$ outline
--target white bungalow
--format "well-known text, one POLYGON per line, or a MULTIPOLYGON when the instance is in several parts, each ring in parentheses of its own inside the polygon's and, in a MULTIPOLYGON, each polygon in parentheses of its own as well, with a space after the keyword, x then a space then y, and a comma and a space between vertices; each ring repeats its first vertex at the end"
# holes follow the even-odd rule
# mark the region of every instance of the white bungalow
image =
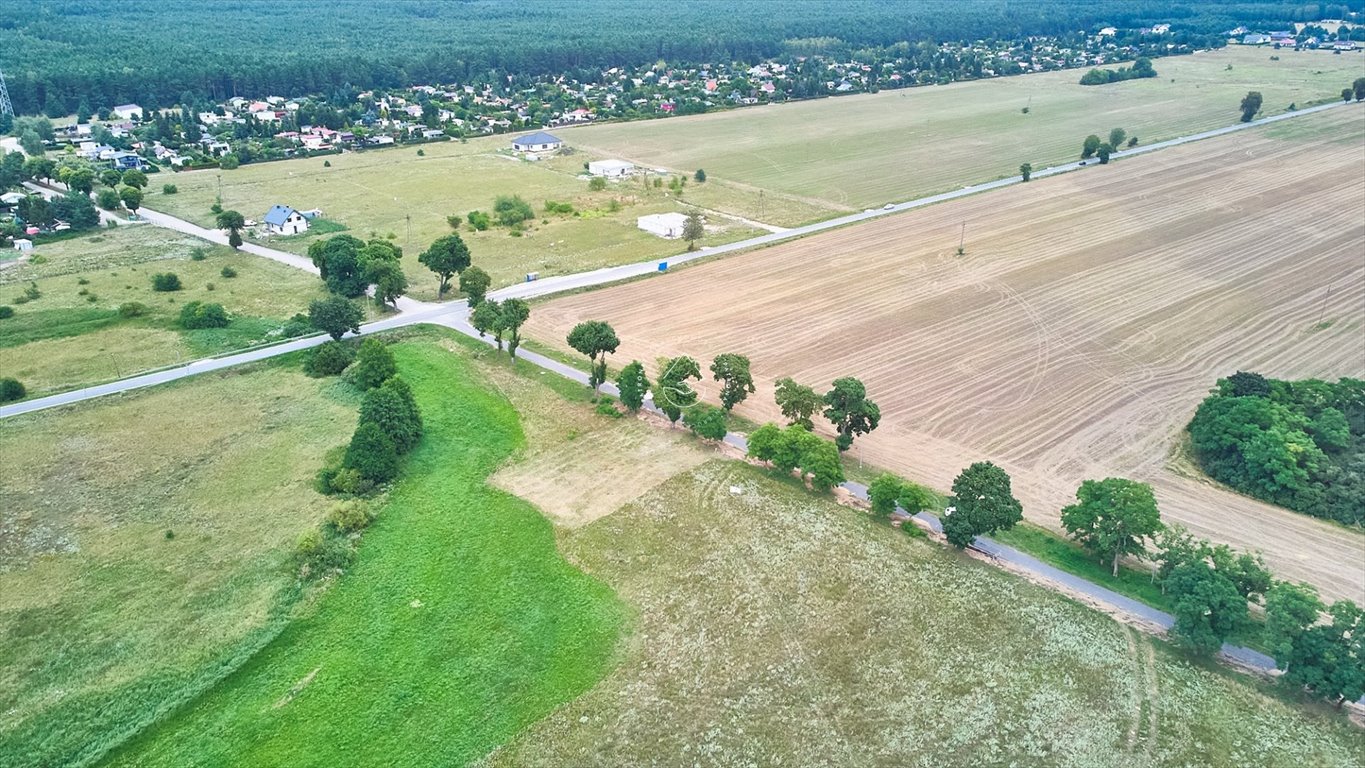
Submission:
POLYGON ((545 132, 539 132, 513 139, 512 146, 515 151, 522 152, 546 152, 558 150, 563 146, 562 140, 545 132))

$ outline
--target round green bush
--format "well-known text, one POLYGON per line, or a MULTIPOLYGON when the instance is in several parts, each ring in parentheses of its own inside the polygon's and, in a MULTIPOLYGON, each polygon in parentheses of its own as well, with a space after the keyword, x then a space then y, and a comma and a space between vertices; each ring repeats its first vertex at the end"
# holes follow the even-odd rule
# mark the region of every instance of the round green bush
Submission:
POLYGON ((182 284, 178 276, 174 273, 159 273, 152 276, 152 280, 153 290, 157 292, 172 292, 182 290, 182 284))
POLYGON ((184 305, 180 313, 179 320, 181 327, 188 329, 218 328, 225 327, 230 323, 230 319, 225 309, 221 304, 193 301, 184 305))
POLYGON ((145 315, 148 310, 147 306, 139 302, 128 302, 118 306, 118 312, 121 317, 128 318, 139 317, 145 315))
POLYGON ((24 398, 27 394, 25 386, 15 378, 0 378, 0 402, 9 402, 18 400, 24 398))
POLYGON ((220 275, 224 278, 234 278, 239 274, 236 270, 230 266, 225 266, 220 270, 220 275))
POLYGON ((6 319, 11 317, 16 313, 13 307, 9 305, 0 305, 0 319, 6 319))
POLYGON ((344 342, 338 341, 328 341, 317 348, 307 360, 304 366, 305 371, 309 376, 318 377, 337 375, 341 373, 354 362, 356 355, 354 347, 344 342))

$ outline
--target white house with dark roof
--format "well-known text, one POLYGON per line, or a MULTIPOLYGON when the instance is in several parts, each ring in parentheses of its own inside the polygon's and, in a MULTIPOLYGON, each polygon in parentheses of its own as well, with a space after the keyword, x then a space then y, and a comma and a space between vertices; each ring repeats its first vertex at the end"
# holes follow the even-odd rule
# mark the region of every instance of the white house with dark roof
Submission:
POLYGON ((546 132, 537 132, 532 134, 513 139, 512 146, 515 151, 524 152, 546 152, 558 150, 563 146, 562 140, 546 132))
POLYGON ((291 207, 277 204, 272 207, 262 219, 268 233, 279 235, 293 235, 308 231, 309 226, 309 219, 300 212, 291 207))

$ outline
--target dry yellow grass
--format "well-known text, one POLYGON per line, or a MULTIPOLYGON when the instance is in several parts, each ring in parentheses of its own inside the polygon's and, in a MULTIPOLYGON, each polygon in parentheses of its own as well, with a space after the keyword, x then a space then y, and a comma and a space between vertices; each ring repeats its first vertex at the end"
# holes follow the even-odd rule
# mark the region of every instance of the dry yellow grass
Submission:
POLYGON ((1261 548, 1280 577, 1311 581, 1332 597, 1365 598, 1365 536, 1240 496, 1166 466, 1193 409, 1217 378, 1243 368, 1282 378, 1365 375, 1365 145, 1360 107, 1301 118, 1293 130, 1247 132, 921 210, 692 268, 661 278, 564 298, 536 307, 528 335, 561 345, 571 325, 586 318, 609 320, 623 340, 616 361, 688 353, 704 361, 720 351, 750 354, 760 391, 738 410, 752 419, 776 419, 771 382, 787 374, 820 388, 841 375, 861 376, 884 411, 881 428, 855 446, 855 456, 943 489, 969 462, 990 458, 1010 471, 1029 518, 1051 526, 1081 480, 1116 474, 1154 483, 1164 518, 1240 548, 1261 548), (967 254, 954 255, 964 221, 967 254))

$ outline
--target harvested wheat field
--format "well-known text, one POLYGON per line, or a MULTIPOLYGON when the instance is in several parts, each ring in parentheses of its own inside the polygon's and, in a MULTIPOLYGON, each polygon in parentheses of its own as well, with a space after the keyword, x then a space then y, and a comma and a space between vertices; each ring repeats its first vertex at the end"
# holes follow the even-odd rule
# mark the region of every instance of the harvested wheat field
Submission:
POLYGON ((1292 128, 1246 132, 972 197, 713 262, 663 277, 561 299, 536 307, 527 330, 532 337, 560 345, 574 323, 589 318, 610 321, 622 339, 615 363, 686 353, 705 361, 721 351, 750 354, 760 391, 737 411, 752 419, 776 419, 771 382, 788 375, 821 389, 837 376, 859 376, 883 409, 882 427, 855 445, 854 456, 942 489, 969 462, 988 458, 1009 470, 1029 519, 1052 525, 1082 479, 1119 475, 1153 483, 1165 518, 1235 547, 1263 550, 1279 577, 1311 581, 1331 597, 1365 600, 1365 535, 1237 495, 1199 478, 1178 457, 1183 427, 1216 379, 1243 368, 1279 378, 1365 376, 1365 112, 1353 107, 1298 119, 1292 128), (966 255, 954 253, 966 222, 966 255))

